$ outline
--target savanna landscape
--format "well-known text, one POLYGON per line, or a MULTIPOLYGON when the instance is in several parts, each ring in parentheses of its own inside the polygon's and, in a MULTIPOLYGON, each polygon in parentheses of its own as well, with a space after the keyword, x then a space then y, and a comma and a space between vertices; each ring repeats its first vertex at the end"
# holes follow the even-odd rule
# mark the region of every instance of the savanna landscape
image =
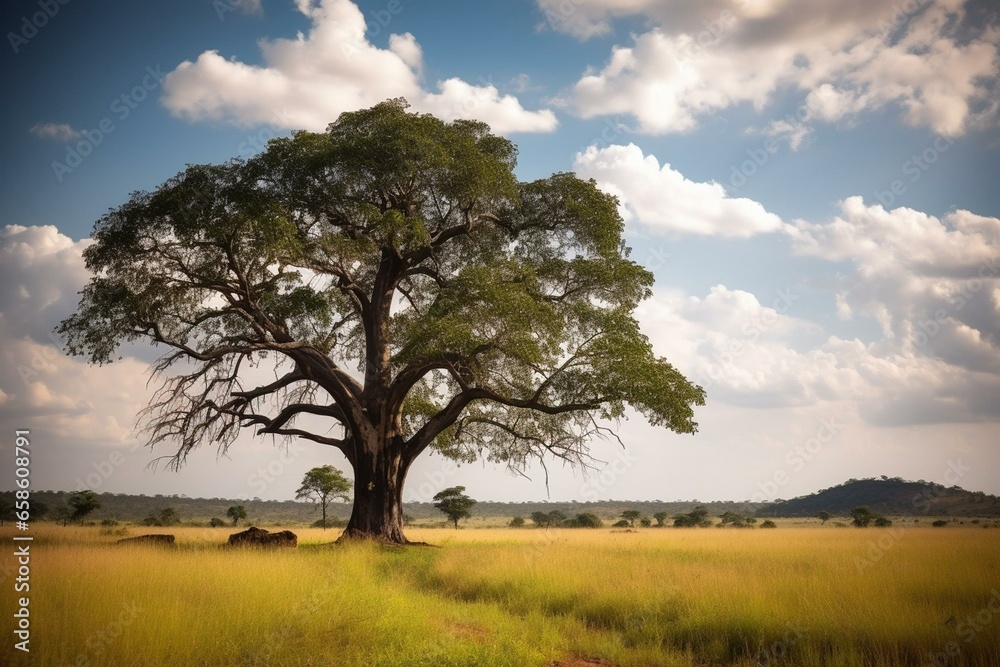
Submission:
MULTIPOLYGON (((39 648, 28 665, 290 665, 561 666, 960 665, 993 666, 1000 654, 1000 530, 968 525, 939 529, 909 525, 896 532, 837 528, 814 521, 782 520, 776 530, 639 528, 635 531, 568 529, 410 529, 408 535, 433 547, 384 547, 371 543, 334 544, 335 531, 299 527, 297 549, 229 549, 224 546, 231 529, 174 527, 175 548, 116 545, 122 535, 148 531, 42 525, 34 542, 32 613, 42 620, 34 637, 39 648)), ((12 637, 4 636, 2 650, 10 656, 12 637)), ((6 618, 13 613, 8 596, 1 611, 6 618)))
POLYGON ((985 0, 515 0, 413 4, 404 0, 219 0, 192 2, 9 0, 0 9, 5 34, 0 192, 0 660, 7 667, 1000 667, 1000 141, 1000 6, 985 0))

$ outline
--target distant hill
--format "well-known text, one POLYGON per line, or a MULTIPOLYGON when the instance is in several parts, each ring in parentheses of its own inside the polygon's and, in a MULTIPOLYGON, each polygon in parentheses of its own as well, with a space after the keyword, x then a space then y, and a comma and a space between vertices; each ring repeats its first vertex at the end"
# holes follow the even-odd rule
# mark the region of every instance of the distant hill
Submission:
POLYGON ((985 517, 1000 516, 1000 498, 980 492, 968 491, 958 486, 949 487, 926 481, 907 481, 897 477, 877 479, 851 479, 842 484, 825 489, 813 494, 767 504, 757 510, 757 516, 780 517, 815 517, 821 510, 836 516, 847 516, 853 507, 865 506, 878 513, 894 516, 952 516, 961 517, 974 516, 985 517))

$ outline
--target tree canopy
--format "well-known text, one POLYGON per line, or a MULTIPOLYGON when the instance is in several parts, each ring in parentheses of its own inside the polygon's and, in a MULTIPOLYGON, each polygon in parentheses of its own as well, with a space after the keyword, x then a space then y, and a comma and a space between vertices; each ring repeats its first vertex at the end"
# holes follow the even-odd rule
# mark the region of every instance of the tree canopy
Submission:
POLYGON ((629 258, 616 199, 569 172, 530 182, 516 180, 516 147, 475 120, 444 122, 430 115, 409 113, 404 100, 391 100, 364 110, 343 114, 322 133, 301 132, 271 141, 260 155, 219 165, 193 165, 152 192, 138 192, 99 219, 84 257, 93 277, 82 293, 78 311, 59 326, 69 350, 99 364, 115 361, 123 343, 145 339, 166 350, 155 366, 160 389, 143 414, 150 445, 171 444, 170 465, 179 467, 194 448, 210 441, 225 451, 245 426, 262 435, 302 438, 340 450, 355 469, 355 507, 347 533, 401 542, 401 488, 411 462, 429 447, 462 462, 484 457, 523 473, 530 461, 551 455, 575 464, 585 464, 593 435, 612 435, 606 421, 623 418, 629 405, 654 424, 683 434, 696 432, 692 406, 703 404, 703 391, 656 354, 631 313, 650 292, 652 274, 629 258), (273 381, 248 381, 257 366, 275 373, 273 381))
POLYGON ((457 486, 445 489, 437 493, 433 498, 435 507, 447 516, 453 523, 456 530, 460 519, 471 517, 471 508, 478 502, 466 495, 464 486, 457 486))
POLYGON ((68 500, 68 504, 71 509, 71 514, 69 519, 75 521, 82 521, 85 517, 101 507, 101 501, 99 496, 92 490, 84 490, 74 493, 68 500))
POLYGON ((342 471, 330 465, 311 468, 304 476, 301 486, 297 491, 296 498, 311 500, 320 505, 322 509, 322 528, 327 528, 327 507, 332 500, 340 499, 346 502, 350 500, 349 494, 353 483, 343 475, 342 471))

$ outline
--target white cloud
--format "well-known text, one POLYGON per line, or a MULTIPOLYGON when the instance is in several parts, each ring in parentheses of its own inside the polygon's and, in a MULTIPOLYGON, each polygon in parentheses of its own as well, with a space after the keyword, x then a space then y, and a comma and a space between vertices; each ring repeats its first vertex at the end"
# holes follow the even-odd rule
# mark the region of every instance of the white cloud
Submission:
POLYGON ((81 254, 90 241, 74 241, 62 234, 53 226, 26 227, 6 226, 0 234, 0 337, 4 342, 0 355, 0 383, 4 388, 4 398, 0 403, 0 413, 5 419, 35 424, 48 436, 76 441, 90 441, 105 444, 122 444, 129 439, 135 415, 147 394, 145 386, 145 363, 129 357, 101 370, 66 356, 61 349, 61 341, 51 332, 61 320, 75 310, 79 291, 89 278, 81 254))
POLYGON ((771 137, 788 141, 790 147, 794 152, 808 143, 813 134, 813 128, 806 124, 793 119, 777 119, 769 122, 767 126, 761 130, 750 132, 756 134, 761 134, 771 137))
POLYGON ((67 124, 43 123, 38 123, 31 127, 29 131, 36 137, 63 142, 68 142, 81 137, 82 133, 67 124))
POLYGON ((715 182, 702 183, 689 180, 667 163, 661 166, 654 155, 644 156, 641 149, 633 144, 627 146, 613 145, 602 149, 592 146, 576 156, 573 168, 582 178, 593 178, 602 189, 619 197, 623 216, 628 221, 634 220, 654 231, 737 237, 743 237, 780 230, 783 226, 779 217, 766 211, 760 203, 749 199, 728 197, 722 185, 715 182))
POLYGON ((796 253, 837 264, 833 278, 819 277, 825 292, 832 279, 834 315, 841 319, 873 318, 882 328, 882 336, 868 342, 823 334, 823 328, 805 319, 802 305, 810 300, 797 288, 762 297, 718 284, 703 296, 659 289, 636 313, 655 348, 690 378, 706 387, 710 401, 753 408, 816 408, 831 402, 858 416, 870 426, 900 426, 939 423, 997 422, 1000 417, 1000 219, 957 210, 940 218, 907 208, 890 209, 866 205, 859 196, 842 201, 839 214, 826 224, 798 221, 787 227, 796 253), (842 262, 854 267, 845 273, 842 262))
MULTIPOLYGON (((629 46, 616 46, 602 69, 586 72, 565 96, 565 101, 582 117, 632 113, 642 131, 652 133, 683 132, 694 128, 700 117, 738 104, 750 103, 760 111, 780 90, 802 90, 810 120, 829 122, 852 121, 860 114, 894 106, 900 108, 904 122, 948 135, 960 135, 972 126, 995 121, 999 28, 974 24, 967 19, 964 0, 917 1, 909 13, 894 0, 850 0, 841 4, 814 0, 766 0, 731 3, 721 0, 699 3, 593 0, 574 0, 568 5, 558 0, 538 0, 553 26, 582 38, 609 32, 612 18, 637 14, 648 16, 655 28, 634 37, 629 46)), ((802 135, 789 134, 793 142, 802 135)))
POLYGON ((558 123, 552 110, 528 111, 513 96, 503 95, 491 84, 476 86, 454 78, 438 82, 436 91, 427 90, 421 85, 422 50, 411 34, 391 35, 388 49, 377 48, 365 39, 365 18, 356 5, 348 0, 297 0, 298 9, 313 21, 308 35, 298 34, 295 39, 260 40, 264 65, 252 65, 221 56, 217 51, 205 51, 194 62, 184 61, 165 78, 163 103, 175 115, 191 121, 223 121, 243 125, 273 124, 279 127, 321 131, 342 112, 371 106, 388 98, 406 97, 417 111, 429 111, 448 119, 471 117, 489 123, 496 133, 554 131, 558 123))
POLYGON ((262 0, 229 0, 229 3, 248 16, 261 16, 263 13, 262 0))

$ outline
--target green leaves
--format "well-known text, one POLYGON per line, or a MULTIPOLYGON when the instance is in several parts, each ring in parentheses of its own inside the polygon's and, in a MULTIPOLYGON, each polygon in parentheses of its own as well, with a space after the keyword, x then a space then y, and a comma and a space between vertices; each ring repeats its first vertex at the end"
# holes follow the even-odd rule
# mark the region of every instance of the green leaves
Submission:
POLYGON ((374 434, 415 455, 429 446, 465 461, 484 455, 522 469, 529 458, 548 452, 574 462, 584 461, 590 436, 608 432, 596 419, 619 420, 630 405, 655 423, 679 432, 694 433, 693 406, 703 404, 705 394, 655 354, 631 313, 650 292, 654 276, 629 259, 616 199, 569 172, 522 184, 514 176, 517 148, 478 121, 446 121, 408 112, 405 100, 390 100, 371 108, 343 114, 321 134, 303 132, 272 141, 258 157, 219 165, 192 165, 152 193, 140 192, 99 220, 85 260, 94 277, 83 293, 79 311, 60 325, 70 351, 102 364, 111 360, 120 344, 144 337, 170 349, 158 367, 163 370, 180 361, 194 362, 195 371, 167 383, 153 413, 155 439, 180 438, 183 452, 210 436, 229 442, 242 425, 311 439, 351 451, 374 434), (275 352, 293 368, 286 380, 247 393, 240 388, 240 362, 275 352), (331 417, 343 440, 288 426, 300 411, 331 417), (273 395, 284 410, 277 418, 262 414, 259 400, 273 395), (292 395, 330 404, 311 409, 279 397, 292 395))

